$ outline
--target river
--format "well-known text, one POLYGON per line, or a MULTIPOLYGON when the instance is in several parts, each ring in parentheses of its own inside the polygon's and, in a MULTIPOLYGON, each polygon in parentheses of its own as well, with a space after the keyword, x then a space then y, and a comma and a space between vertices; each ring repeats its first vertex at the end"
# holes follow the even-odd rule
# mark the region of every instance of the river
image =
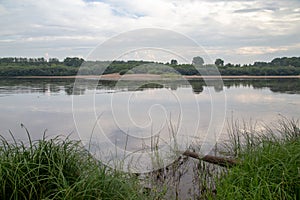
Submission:
POLYGON ((283 117, 298 119, 300 115, 300 79, 226 79, 222 81, 206 82, 199 80, 163 81, 117 81, 80 79, 76 84, 75 79, 0 79, 0 134, 9 139, 9 130, 17 140, 27 141, 27 136, 22 124, 27 128, 33 140, 42 138, 44 131, 49 138, 58 135, 68 136, 73 139, 82 139, 85 145, 92 141, 91 152, 98 154, 99 149, 92 145, 101 146, 100 151, 111 152, 118 148, 123 152, 124 149, 130 153, 152 148, 156 146, 163 149, 166 144, 170 146, 175 144, 183 150, 188 147, 204 141, 209 144, 201 149, 203 153, 209 153, 214 142, 226 139, 228 124, 232 119, 254 123, 259 122, 258 129, 263 129, 263 124, 274 124, 278 118, 283 117), (171 140, 175 135, 176 140, 171 140))

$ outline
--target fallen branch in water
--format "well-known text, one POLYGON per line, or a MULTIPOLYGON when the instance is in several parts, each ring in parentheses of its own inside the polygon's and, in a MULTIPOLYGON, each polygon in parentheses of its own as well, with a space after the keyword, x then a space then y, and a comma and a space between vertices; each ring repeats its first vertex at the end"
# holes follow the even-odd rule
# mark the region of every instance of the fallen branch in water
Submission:
POLYGON ((183 152, 183 155, 186 156, 201 160, 224 167, 232 167, 238 164, 240 163, 237 160, 228 158, 219 157, 215 156, 207 155, 203 157, 201 157, 198 153, 190 151, 186 150, 188 151, 183 152))

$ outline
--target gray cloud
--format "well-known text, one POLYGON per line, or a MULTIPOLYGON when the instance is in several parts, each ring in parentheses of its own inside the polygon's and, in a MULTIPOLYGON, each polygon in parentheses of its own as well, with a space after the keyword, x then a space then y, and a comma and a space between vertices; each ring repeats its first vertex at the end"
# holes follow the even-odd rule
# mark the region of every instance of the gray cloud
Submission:
POLYGON ((243 13, 258 12, 264 12, 271 11, 275 11, 278 9, 276 8, 270 7, 268 8, 257 8, 243 9, 239 9, 234 11, 234 13, 243 13))
POLYGON ((14 0, 5 0, 0 2, 0 26, 4 28, 0 29, 0 57, 9 56, 43 56, 46 52, 50 56, 62 58, 69 56, 80 56, 84 57, 98 44, 120 33, 140 28, 164 28, 182 33, 192 38, 210 52, 212 58, 222 57, 226 62, 247 63, 257 60, 268 60, 274 56, 287 56, 300 55, 300 40, 297 35, 300 31, 300 2, 295 0, 283 1, 266 1, 260 0, 246 1, 242 0, 228 1, 215 0, 211 1, 182 1, 158 0, 154 1, 146 0, 107 0, 99 1, 65 0, 42 1, 26 0, 22 1, 14 0))

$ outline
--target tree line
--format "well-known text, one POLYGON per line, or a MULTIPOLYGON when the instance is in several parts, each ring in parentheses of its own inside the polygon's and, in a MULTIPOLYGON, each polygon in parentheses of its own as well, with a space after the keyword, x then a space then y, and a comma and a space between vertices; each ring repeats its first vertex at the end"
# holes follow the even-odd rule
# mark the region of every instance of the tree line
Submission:
POLYGON ((66 57, 63 61, 59 61, 59 59, 57 58, 49 58, 48 60, 42 57, 38 58, 34 58, 18 57, 6 57, 4 58, 0 58, 0 65, 15 64, 22 65, 20 66, 33 65, 46 65, 50 66, 54 64, 62 64, 66 66, 79 67, 84 61, 84 59, 76 57, 66 57))
POLYGON ((269 62, 255 62, 252 64, 232 64, 230 63, 224 64, 224 60, 217 58, 213 64, 205 64, 204 59, 199 56, 193 58, 191 64, 178 64, 177 60, 173 59, 169 62, 163 63, 148 61, 114 61, 110 62, 106 61, 84 61, 84 59, 76 57, 67 57, 61 61, 56 58, 51 58, 47 59, 43 58, 32 58, 12 57, 0 58, 0 76, 59 76, 76 75, 80 66, 80 75, 93 75, 117 73, 121 74, 139 73, 162 74, 167 74, 176 72, 182 75, 216 75, 219 73, 222 75, 256 75, 260 76, 281 75, 300 75, 300 57, 289 57, 275 58, 269 62))

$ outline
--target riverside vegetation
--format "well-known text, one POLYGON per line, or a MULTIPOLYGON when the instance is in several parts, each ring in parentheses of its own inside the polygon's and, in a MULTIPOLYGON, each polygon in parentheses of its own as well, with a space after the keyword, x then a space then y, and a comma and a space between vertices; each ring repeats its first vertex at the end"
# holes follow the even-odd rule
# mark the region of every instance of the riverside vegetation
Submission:
MULTIPOLYGON (((41 140, 31 141, 28 130, 24 127, 29 139, 28 143, 15 140, 11 132, 12 140, 1 138, 0 153, 0 199, 162 199, 179 196, 167 193, 171 186, 166 184, 168 182, 161 182, 162 186, 153 181, 149 192, 135 175, 126 174, 106 167, 97 161, 81 146, 80 142, 58 137, 49 139, 44 136, 41 140)), ((236 159, 239 164, 229 168, 220 167, 199 161, 195 170, 199 176, 195 177, 197 187, 197 195, 191 195, 197 199, 291 199, 295 200, 300 198, 300 133, 298 121, 282 119, 277 122, 276 129, 265 127, 263 131, 259 131, 253 126, 235 122, 231 124, 229 131, 230 139, 219 146, 219 155, 236 159)), ((158 172, 153 172, 150 176, 157 178, 159 173, 163 173, 163 169, 158 172)), ((169 175, 174 177, 174 171, 169 175)))
POLYGON ((200 75, 199 70, 203 76, 203 74, 208 75, 230 75, 237 76, 241 75, 260 76, 276 76, 300 75, 300 57, 290 57, 276 58, 269 62, 255 62, 252 64, 246 65, 228 63, 224 65, 224 61, 221 59, 216 59, 215 64, 204 64, 204 60, 199 56, 194 58, 192 64, 180 64, 175 60, 173 60, 169 63, 162 63, 146 61, 114 61, 110 62, 106 61, 85 61, 81 58, 76 57, 72 58, 68 57, 61 61, 56 58, 51 58, 47 60, 43 58, 15 58, 17 57, 0 58, 0 76, 67 76, 76 75, 80 68, 80 75, 94 75, 118 73, 122 75, 126 73, 147 74, 166 74, 176 72, 182 75, 200 75), (162 67, 162 65, 169 66, 167 67, 162 67), (196 66, 201 68, 194 67, 196 66))
POLYGON ((39 141, 31 141, 29 135, 29 143, 17 142, 14 138, 11 142, 4 138, 1 139, 0 154, 0 198, 3 199, 93 199, 144 199, 146 196, 139 192, 140 188, 136 179, 130 176, 108 168, 102 165, 98 162, 82 147, 78 141, 72 141, 67 138, 63 140, 59 137, 47 140, 45 136, 39 141))
POLYGON ((279 120, 275 130, 265 126, 264 132, 258 131, 250 126, 243 126, 241 130, 237 123, 232 124, 230 132, 231 137, 229 145, 229 152, 240 160, 240 164, 228 170, 228 173, 218 180, 216 188, 217 192, 216 199, 291 199, 295 200, 300 198, 300 136, 299 121, 283 119, 279 120))
MULTIPOLYGON (((174 169, 181 171, 174 177, 184 177, 187 170, 193 170, 192 193, 188 195, 180 196, 175 191, 173 195, 176 199, 208 199, 212 200, 217 199, 255 200, 261 199, 296 200, 300 199, 300 136, 299 121, 281 118, 277 123, 271 126, 250 123, 241 123, 237 120, 230 122, 228 131, 229 137, 228 141, 224 141, 220 144, 216 144, 215 148, 211 154, 231 160, 235 160, 236 164, 228 163, 227 168, 207 162, 201 159, 193 163, 189 162, 188 165, 183 165, 174 169)), ((167 173, 166 185, 171 185, 168 176, 174 176, 174 173, 167 173)), ((191 148, 192 152, 197 151, 197 148, 191 148)), ((178 184, 172 184, 177 186, 178 184)))

